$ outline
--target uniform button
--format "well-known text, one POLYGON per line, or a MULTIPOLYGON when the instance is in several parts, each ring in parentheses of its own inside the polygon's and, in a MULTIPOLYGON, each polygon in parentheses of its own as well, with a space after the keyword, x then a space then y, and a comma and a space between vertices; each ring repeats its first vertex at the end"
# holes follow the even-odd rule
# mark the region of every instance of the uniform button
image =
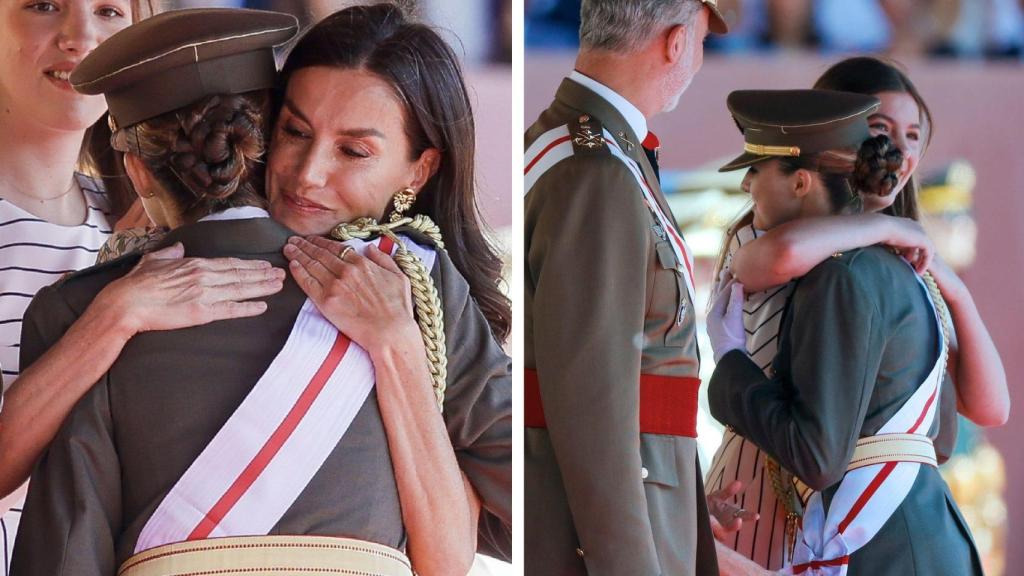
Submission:
POLYGON ((649 475, 649 471, 646 467, 642 467, 641 470, 641 475, 642 479, 647 479, 649 475))
POLYGON ((576 548, 576 552, 579 557, 583 558, 584 556, 584 551, 580 548, 576 548))

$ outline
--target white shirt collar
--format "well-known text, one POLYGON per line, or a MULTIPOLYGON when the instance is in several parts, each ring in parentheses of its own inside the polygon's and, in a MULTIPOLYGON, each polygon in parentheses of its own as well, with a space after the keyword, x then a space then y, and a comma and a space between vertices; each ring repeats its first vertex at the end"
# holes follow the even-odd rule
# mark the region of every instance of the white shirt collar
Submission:
POLYGON ((640 110, 625 98, 610 88, 578 71, 574 70, 567 78, 580 84, 598 94, 616 109, 625 119, 639 140, 643 141, 647 136, 648 130, 646 119, 640 110))
POLYGON ((234 207, 226 209, 222 211, 211 214, 199 219, 199 221, 239 220, 242 219, 265 218, 269 218, 269 213, 264 209, 252 206, 245 206, 241 207, 234 207))

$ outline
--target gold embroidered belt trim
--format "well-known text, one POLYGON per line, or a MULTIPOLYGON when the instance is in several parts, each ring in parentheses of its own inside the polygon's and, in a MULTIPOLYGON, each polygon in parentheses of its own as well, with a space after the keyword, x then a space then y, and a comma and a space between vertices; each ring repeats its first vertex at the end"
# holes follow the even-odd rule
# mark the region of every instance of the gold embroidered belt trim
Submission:
POLYGON ((144 551, 127 559, 118 571, 118 576, 213 576, 286 574, 292 576, 336 574, 352 576, 413 576, 410 561, 403 552, 390 547, 357 539, 315 536, 244 536, 188 541, 161 546, 144 551))
MULTIPOLYGON (((866 437, 858 440, 853 456, 847 468, 847 472, 871 465, 889 462, 914 462, 937 467, 937 461, 933 444, 931 438, 925 435, 892 433, 866 437)), ((794 476, 793 480, 801 500, 806 503, 813 490, 794 476)))

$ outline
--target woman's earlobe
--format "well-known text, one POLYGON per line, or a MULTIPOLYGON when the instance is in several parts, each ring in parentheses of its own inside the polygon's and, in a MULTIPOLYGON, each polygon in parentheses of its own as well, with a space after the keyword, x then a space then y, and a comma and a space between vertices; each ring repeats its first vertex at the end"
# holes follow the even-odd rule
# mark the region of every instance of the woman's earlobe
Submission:
POLYGON ((794 174, 795 178, 793 191, 796 196, 800 198, 804 197, 810 192, 813 178, 812 177, 810 171, 800 168, 794 174))

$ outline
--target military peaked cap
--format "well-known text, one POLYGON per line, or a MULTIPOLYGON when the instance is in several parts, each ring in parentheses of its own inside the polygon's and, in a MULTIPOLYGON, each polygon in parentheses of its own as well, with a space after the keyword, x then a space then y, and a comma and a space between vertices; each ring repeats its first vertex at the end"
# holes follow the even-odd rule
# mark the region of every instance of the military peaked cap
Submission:
POLYGON ((728 108, 744 137, 744 153, 718 170, 722 172, 739 169, 772 157, 795 157, 848 147, 858 147, 871 136, 866 118, 879 107, 880 101, 872 96, 838 91, 805 89, 801 90, 744 90, 731 92, 727 99, 728 108))
POLYGON ((185 9, 166 12, 144 20, 120 31, 99 45, 72 72, 69 83, 82 94, 104 94, 115 129, 122 128, 186 106, 213 94, 237 94, 271 87, 275 81, 276 69, 273 47, 285 43, 298 32, 297 20, 291 15, 266 11, 238 9, 185 9))

